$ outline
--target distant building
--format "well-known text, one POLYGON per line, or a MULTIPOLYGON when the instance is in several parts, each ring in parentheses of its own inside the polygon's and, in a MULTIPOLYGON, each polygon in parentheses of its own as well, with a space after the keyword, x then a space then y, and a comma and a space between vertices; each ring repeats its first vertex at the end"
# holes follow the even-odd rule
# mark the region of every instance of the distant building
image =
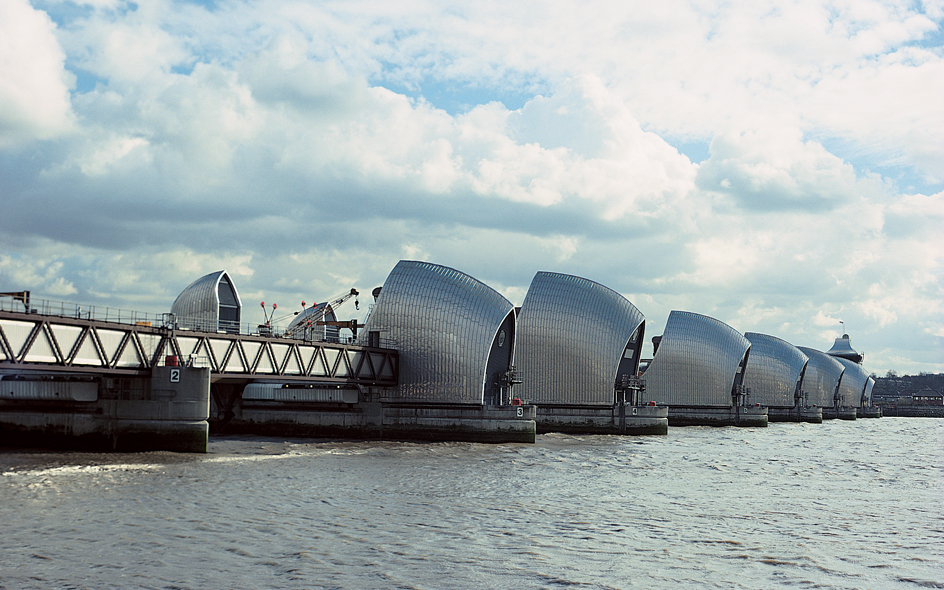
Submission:
POLYGON ((939 393, 929 388, 925 388, 912 394, 910 398, 911 403, 917 405, 944 405, 944 393, 939 393))

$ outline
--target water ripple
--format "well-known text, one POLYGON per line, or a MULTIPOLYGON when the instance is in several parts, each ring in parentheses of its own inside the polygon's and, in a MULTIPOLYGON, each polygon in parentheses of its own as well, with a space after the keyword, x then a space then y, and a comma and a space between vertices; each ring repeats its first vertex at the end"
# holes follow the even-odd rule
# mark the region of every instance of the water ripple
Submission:
POLYGON ((105 455, 6 450, 0 453, 1 588, 472 588, 621 588, 674 589, 682 586, 732 588, 942 588, 944 523, 939 510, 944 470, 944 421, 886 418, 816 425, 772 424, 768 429, 672 428, 665 437, 628 437, 541 435, 536 445, 483 445, 467 443, 360 442, 242 437, 213 438, 207 456, 160 453, 105 455))

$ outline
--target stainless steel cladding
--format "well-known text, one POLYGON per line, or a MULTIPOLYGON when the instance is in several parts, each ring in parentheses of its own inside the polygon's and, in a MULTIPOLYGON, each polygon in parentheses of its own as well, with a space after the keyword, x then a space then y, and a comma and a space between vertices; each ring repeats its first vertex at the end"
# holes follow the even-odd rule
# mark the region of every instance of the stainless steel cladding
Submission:
POLYGON ((750 388, 750 401, 769 407, 794 407, 796 403, 796 396, 802 375, 808 361, 807 355, 791 344, 774 336, 749 332, 744 335, 751 343, 749 359, 746 365, 743 385, 750 388))
POLYGON ((802 381, 801 388, 805 393, 807 405, 816 405, 820 407, 833 407, 835 403, 834 399, 844 368, 837 359, 817 350, 804 347, 797 347, 810 358, 802 381))
POLYGON ((240 314, 242 305, 237 291, 226 271, 218 271, 199 278, 184 289, 173 303, 171 313, 175 316, 178 328, 208 332, 224 331, 230 333, 239 333, 240 314))
POLYGON ((863 399, 870 377, 867 371, 860 365, 846 358, 834 357, 841 363, 845 369, 839 384, 840 405, 850 407, 861 407, 863 399))
POLYGON ((319 321, 337 321, 336 315, 330 303, 324 302, 306 308, 290 322, 286 331, 293 337, 309 341, 322 341, 339 342, 340 329, 336 326, 317 325, 319 321))
POLYGON ((826 354, 835 357, 840 357, 858 363, 862 362, 863 358, 862 354, 854 350, 851 345, 851 341, 848 334, 844 334, 841 338, 836 338, 832 347, 826 354))
POLYGON ((481 282, 455 269, 420 261, 400 261, 387 278, 360 336, 365 344, 373 332, 391 341, 390 346, 399 350, 400 374, 399 396, 406 399, 453 403, 485 403, 485 389, 492 391, 495 374, 507 371, 513 359, 515 318, 513 305, 499 293, 481 282))
POLYGON ((866 384, 864 395, 863 393, 862 407, 867 407, 872 405, 872 394, 873 388, 875 384, 875 379, 870 376, 866 384))
POLYGON ((31 400, 93 402, 98 400, 99 385, 90 375, 75 377, 37 375, 39 376, 0 375, 0 400, 31 400))
POLYGON ((622 373, 634 378, 638 369, 641 345, 644 341, 645 317, 633 304, 611 289, 587 279, 558 273, 539 272, 534 277, 519 313, 516 348, 516 364, 523 383, 515 388, 515 395, 528 402, 546 404, 612 405, 614 401, 614 384, 622 373))
POLYGON ((241 399, 245 401, 273 401, 287 403, 306 403, 329 402, 354 404, 358 402, 358 393, 356 389, 352 389, 337 387, 314 387, 296 383, 250 383, 245 386, 241 399))
POLYGON ((682 406, 731 406, 733 389, 739 377, 739 371, 747 357, 751 343, 742 335, 726 324, 713 318, 689 312, 671 311, 658 350, 643 376, 647 386, 647 397, 661 403, 682 406))

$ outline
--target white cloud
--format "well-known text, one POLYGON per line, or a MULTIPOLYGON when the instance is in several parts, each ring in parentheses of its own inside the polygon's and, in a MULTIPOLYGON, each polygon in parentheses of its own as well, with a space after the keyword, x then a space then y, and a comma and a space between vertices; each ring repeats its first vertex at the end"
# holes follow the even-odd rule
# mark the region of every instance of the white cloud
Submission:
POLYGON ((548 244, 545 247, 553 252, 556 252, 555 258, 557 262, 562 262, 571 258, 578 251, 579 241, 576 237, 559 236, 545 240, 548 244))
POLYGON ((805 209, 831 209, 855 196, 857 179, 852 167, 828 152, 820 144, 810 141, 802 142, 798 130, 781 130, 771 133, 759 132, 727 133, 716 136, 711 143, 711 158, 700 165, 697 180, 700 189, 727 195, 743 208, 760 210, 805 209))
POLYGON ((944 19, 944 1, 940 0, 923 0, 921 4, 929 17, 936 20, 944 19))
POLYGON ((409 243, 402 246, 403 259, 415 260, 428 259, 429 255, 418 245, 414 243, 409 243))
MULTIPOLYGON (((623 101, 608 91, 598 79, 591 75, 563 82, 550 97, 538 96, 520 110, 507 114, 504 124, 508 135, 499 135, 493 154, 482 157, 474 184, 478 192, 499 194, 513 200, 549 206, 573 198, 584 200, 599 210, 603 219, 618 219, 630 214, 652 215, 668 202, 677 202, 691 192, 695 167, 656 134, 644 132, 623 101)), ((474 110, 469 116, 476 119, 474 110)))
POLYGON ((66 44, 73 54, 76 65, 106 81, 112 87, 125 88, 137 86, 160 86, 173 67, 192 63, 190 53, 186 47, 187 40, 166 30, 161 26, 168 18, 174 7, 169 2, 144 2, 131 6, 129 10, 116 12, 99 7, 90 18, 64 33, 66 44))
POLYGON ((899 188, 917 168, 930 181, 940 176, 939 48, 920 44, 935 10, 873 2, 776 4, 749 2, 693 7, 690 3, 570 5, 446 4, 376 5, 235 1, 222 10, 156 0, 136 6, 95 1, 79 18, 63 10, 57 30, 42 13, 28 10, 42 34, 30 38, 56 53, 51 69, 39 53, 29 69, 64 76, 63 65, 95 76, 71 97, 79 132, 64 137, 19 126, 16 137, 48 137, 40 153, 0 153, 0 183, 5 215, 0 218, 0 276, 11 288, 163 312, 189 281, 223 267, 233 274, 246 301, 322 300, 350 288, 378 287, 399 258, 425 259, 467 271, 520 303, 535 271, 548 270, 582 275, 625 293, 647 315, 650 334, 656 334, 671 309, 687 309, 803 345, 828 348, 842 318, 878 371, 941 368, 941 310, 944 192, 899 188), (711 157, 696 165, 672 146, 709 142, 711 157))
POLYGON ((814 125, 838 136, 852 138, 862 143, 862 150, 875 155, 883 165, 911 165, 924 174, 928 183, 944 183, 944 111, 937 106, 937 98, 944 95, 944 57, 939 49, 935 51, 913 47, 904 47, 877 59, 839 65, 830 77, 821 80, 803 100, 807 116, 814 125))
POLYGON ((125 2, 125 0, 73 0, 75 4, 82 6, 88 6, 100 9, 115 9, 125 2))
POLYGON ((5 254, 0 256, 0 278, 3 284, 11 290, 35 290, 48 296, 63 297, 73 295, 78 292, 73 282, 65 279, 62 275, 65 269, 66 264, 62 257, 51 255, 24 258, 5 254))
MULTIPOLYGON (((126 158, 135 150, 145 151, 150 142, 142 138, 125 137, 121 138, 114 138, 106 142, 93 153, 79 156, 79 166, 83 174, 90 176, 100 176, 105 174, 122 160, 126 158)), ((150 154, 145 154, 142 158, 145 162, 150 161, 150 154)))
POLYGON ((248 87, 240 82, 234 72, 212 65, 198 64, 190 75, 164 74, 159 76, 161 82, 147 83, 119 93, 109 87, 102 87, 82 95, 76 102, 77 111, 84 119, 93 121, 75 141, 70 158, 46 172, 60 174, 76 169, 89 176, 100 176, 109 170, 118 175, 134 172, 144 176, 161 176, 178 187, 184 186, 202 193, 208 187, 228 185, 238 173, 236 160, 243 146, 261 138, 265 129, 265 112, 257 106, 248 87))
POLYGON ((364 103, 367 86, 364 79, 350 74, 335 60, 319 61, 310 59, 308 41, 296 32, 281 33, 264 50, 249 56, 238 64, 238 69, 241 81, 251 88, 254 99, 263 103, 286 106, 292 109, 289 115, 307 120, 321 121, 355 113, 364 103))
POLYGON ((65 56, 55 37, 55 26, 47 14, 32 8, 27 0, 6 0, 0 4, 0 148, 15 146, 24 141, 56 137, 70 130, 72 122, 69 88, 75 78, 64 69, 65 56))

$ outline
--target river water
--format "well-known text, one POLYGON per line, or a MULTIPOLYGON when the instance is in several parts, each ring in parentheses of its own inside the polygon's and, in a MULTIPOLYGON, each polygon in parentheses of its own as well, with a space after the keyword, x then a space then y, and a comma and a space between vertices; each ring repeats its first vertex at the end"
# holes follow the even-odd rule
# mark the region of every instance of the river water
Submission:
POLYGON ((884 418, 819 424, 772 424, 767 428, 670 428, 668 436, 637 437, 541 435, 536 445, 451 443, 361 442, 243 437, 211 438, 209 454, 142 453, 106 455, 1 449, 0 459, 0 588, 153 588, 157 589, 256 588, 432 589, 541 588, 826 588, 831 589, 944 588, 944 419, 884 418))

